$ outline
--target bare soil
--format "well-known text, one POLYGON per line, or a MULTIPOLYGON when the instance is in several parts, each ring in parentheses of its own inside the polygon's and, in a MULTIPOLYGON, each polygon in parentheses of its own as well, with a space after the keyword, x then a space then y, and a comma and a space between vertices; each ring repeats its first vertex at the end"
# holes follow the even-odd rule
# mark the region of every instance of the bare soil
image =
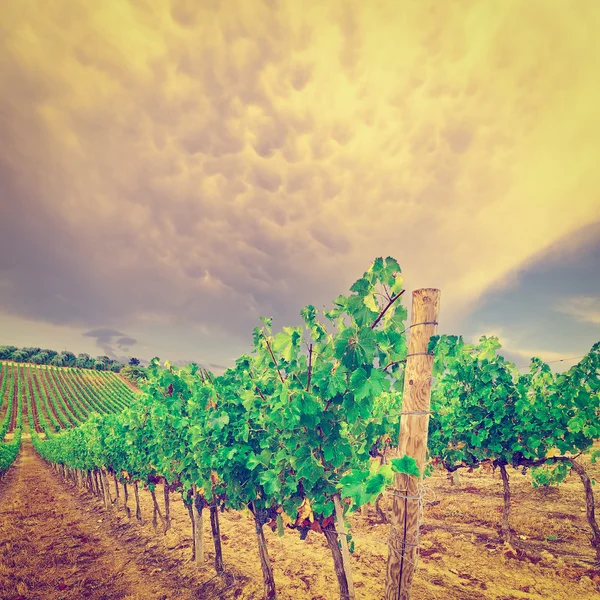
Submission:
MULTIPOLYGON (((61 479, 36 456, 27 441, 19 461, 0 484, 0 597, 7 600, 32 599, 193 598, 199 600, 261 600, 262 580, 253 521, 243 513, 227 512, 220 514, 226 577, 214 578, 214 556, 208 513, 204 512, 205 564, 199 568, 193 563, 190 520, 178 494, 171 494, 172 529, 165 534, 152 530, 152 498, 146 490, 140 492, 144 524, 128 519, 122 509, 107 512, 99 499, 61 479)), ((479 471, 461 474, 461 487, 452 486, 440 471, 427 480, 425 523, 421 535, 421 554, 414 586, 413 600, 598 600, 600 596, 600 572, 593 563, 594 554, 588 542, 583 491, 578 478, 572 475, 560 489, 547 492, 532 489, 529 479, 509 468, 514 499, 512 524, 517 541, 513 548, 503 544, 499 535, 502 506, 502 485, 498 475, 479 471)), ((264 528, 280 599, 334 600, 338 595, 332 560, 323 535, 311 531, 306 541, 301 541, 297 532, 288 532, 281 538, 264 528)), ((383 596, 388 526, 378 523, 374 513, 351 517, 355 546, 352 562, 358 600, 379 600, 383 596)), ((591 475, 600 480, 599 465, 589 465, 591 475)), ((130 490, 129 506, 135 514, 134 490, 130 490)), ((163 490, 158 485, 156 494, 162 506, 163 490)), ((111 496, 116 496, 111 479, 111 496)))
POLYGON ((108 519, 95 500, 86 499, 84 494, 75 493, 50 470, 36 454, 29 440, 24 440, 22 451, 15 464, 0 484, 0 597, 4 600, 79 600, 83 599, 102 600, 193 598, 187 582, 176 574, 176 562, 162 554, 158 555, 152 545, 148 546, 144 536, 133 532, 127 523, 122 526, 108 519))
POLYGON ((16 383, 13 388, 13 400, 12 409, 9 427, 8 429, 8 433, 12 433, 16 426, 16 422, 18 414, 18 389, 16 383))

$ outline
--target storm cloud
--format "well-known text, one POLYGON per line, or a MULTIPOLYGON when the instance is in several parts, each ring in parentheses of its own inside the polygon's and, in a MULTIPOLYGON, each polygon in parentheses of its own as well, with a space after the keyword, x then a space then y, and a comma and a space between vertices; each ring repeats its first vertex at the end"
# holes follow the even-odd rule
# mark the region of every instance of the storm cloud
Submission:
POLYGON ((597 76, 599 14, 595 1, 579 2, 577 12, 560 3, 507 1, 500 3, 358 3, 312 2, 155 2, 114 0, 97 7, 62 0, 45 9, 15 0, 0 24, 0 75, 4 91, 0 97, 0 304, 4 319, 49 323, 81 331, 108 352, 146 346, 149 355, 161 348, 181 359, 197 352, 222 362, 230 360, 261 315, 274 315, 280 323, 296 321, 300 307, 309 302, 320 306, 348 288, 375 256, 397 256, 409 287, 434 286, 443 289, 445 317, 450 320, 464 317, 487 291, 554 242, 600 219, 600 173, 595 164, 600 148, 597 76), (165 347, 168 334, 181 341, 165 347), (226 340, 217 348, 210 340, 226 340))
POLYGON ((86 337, 94 338, 98 347, 102 349, 106 355, 112 358, 116 357, 116 350, 126 352, 137 343, 137 340, 122 333, 114 329, 108 328, 98 328, 93 330, 85 332, 82 335, 86 337))

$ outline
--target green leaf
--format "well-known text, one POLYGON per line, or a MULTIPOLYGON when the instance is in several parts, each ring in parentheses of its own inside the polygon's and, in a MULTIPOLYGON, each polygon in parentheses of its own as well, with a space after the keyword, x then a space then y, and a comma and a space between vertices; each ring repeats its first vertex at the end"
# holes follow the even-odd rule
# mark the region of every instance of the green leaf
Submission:
POLYGON ((375 259, 370 268, 369 271, 371 273, 376 277, 378 278, 380 276, 384 269, 383 258, 379 257, 375 259))
POLYGON ((242 431, 242 433, 241 437, 243 441, 247 443, 249 438, 249 427, 247 423, 243 423, 241 431, 242 431))
POLYGON ((369 476, 369 472, 356 470, 349 474, 342 477, 340 481, 341 487, 341 494, 343 498, 350 498, 357 506, 361 506, 368 501, 365 489, 365 483, 369 476))
POLYGON ((249 455, 246 463, 246 467, 250 470, 254 470, 257 466, 264 466, 262 461, 260 460, 259 455, 252 454, 250 455, 249 455))
POLYGON ((328 379, 326 391, 328 397, 331 398, 346 391, 346 375, 343 370, 338 368, 328 379))
POLYGON ((301 413, 311 415, 316 415, 320 413, 322 409, 321 403, 317 399, 314 395, 304 391, 301 395, 301 413))
POLYGON ((254 403, 256 398, 256 394, 251 390, 241 390, 239 393, 240 398, 242 399, 243 405, 246 411, 250 411, 254 403))
POLYGON ((212 420, 213 425, 217 430, 221 430, 226 426, 229 424, 229 415, 225 412, 221 412, 221 413, 218 417, 214 417, 212 420))
POLYGON ((354 394, 356 400, 361 400, 370 396, 379 396, 381 392, 389 390, 389 381, 382 372, 372 368, 369 378, 364 368, 360 368, 354 371, 350 379, 351 389, 354 394))
POLYGON ((301 315, 304 320, 308 326, 311 326, 316 318, 317 312, 313 305, 308 305, 301 310, 301 315))
POLYGON ((417 465, 416 460, 412 457, 406 455, 399 458, 395 458, 391 459, 391 465, 393 470, 398 473, 409 475, 416 477, 420 477, 421 473, 417 465))
POLYGON ((373 294, 369 294, 364 297, 364 303, 366 307, 374 313, 379 313, 380 309, 380 308, 377 303, 373 294))
POLYGON ((363 296, 369 293, 370 286, 368 280, 363 277, 355 282, 351 287, 349 291, 356 292, 359 296, 363 296))
POLYGON ((354 369, 365 364, 372 364, 376 349, 376 335, 372 329, 370 327, 358 329, 350 328, 342 332, 335 341, 335 355, 348 369, 354 369))
POLYGON ((377 473, 376 475, 370 477, 367 482, 365 490, 365 493, 370 496, 378 496, 384 489, 386 485, 386 480, 385 476, 381 473, 377 473))
POLYGON ((389 391, 390 387, 390 383, 383 372, 379 370, 373 369, 371 372, 369 379, 369 383, 371 390, 372 395, 378 396, 385 391, 389 391))
POLYGON ((288 363, 295 359, 297 354, 299 342, 301 338, 301 328, 284 327, 282 332, 278 333, 273 340, 272 345, 274 352, 281 355, 288 363))
POLYGON ((356 399, 359 400, 364 398, 368 396, 370 392, 370 388, 366 371, 362 368, 357 368, 352 374, 350 380, 352 390, 356 399))
POLYGON ((395 276, 393 285, 390 288, 390 293, 395 296, 396 295, 403 289, 403 278, 399 273, 395 276))
POLYGON ((263 486, 266 494, 271 495, 278 493, 281 489, 281 485, 277 474, 271 470, 267 470, 259 476, 259 480, 263 486))

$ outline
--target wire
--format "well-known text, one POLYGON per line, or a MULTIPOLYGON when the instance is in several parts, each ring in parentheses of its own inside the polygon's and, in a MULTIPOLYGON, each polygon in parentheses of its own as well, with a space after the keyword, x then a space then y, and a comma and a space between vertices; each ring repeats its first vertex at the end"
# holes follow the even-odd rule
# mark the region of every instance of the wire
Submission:
MULTIPOLYGON (((547 364, 551 364, 559 362, 563 362, 573 360, 584 358, 585 354, 584 356, 580 356, 561 359, 559 359, 551 361, 544 361, 546 365, 547 364)), ((528 365, 522 365, 517 367, 518 369, 525 368, 530 366, 530 364, 526 364, 528 365)))
POLYGON ((418 523, 414 538, 414 542, 410 543, 405 540, 400 541, 400 548, 396 548, 389 540, 381 540, 371 536, 357 535, 351 533, 341 532, 337 530, 337 522, 334 531, 340 537, 344 536, 349 540, 363 540, 384 545, 391 551, 403 558, 407 563, 412 565, 415 569, 418 567, 419 555, 417 552, 414 562, 407 557, 405 552, 408 547, 414 547, 418 548, 420 545, 420 531, 423 524, 423 504, 433 504, 437 501, 435 491, 421 482, 418 482, 418 496, 407 496, 399 493, 399 490, 392 488, 387 488, 384 493, 404 498, 418 500, 418 523), (428 491, 433 495, 433 500, 426 500, 425 497, 428 491))

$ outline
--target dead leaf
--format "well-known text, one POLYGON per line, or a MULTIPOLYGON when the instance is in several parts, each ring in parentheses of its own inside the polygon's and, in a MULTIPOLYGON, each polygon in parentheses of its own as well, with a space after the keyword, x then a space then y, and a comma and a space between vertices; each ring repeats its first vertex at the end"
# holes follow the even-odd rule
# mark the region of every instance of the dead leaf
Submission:
POLYGON ((304 498, 303 502, 298 509, 296 523, 297 525, 303 521, 308 519, 312 523, 314 520, 314 516, 310 502, 308 498, 304 498))

